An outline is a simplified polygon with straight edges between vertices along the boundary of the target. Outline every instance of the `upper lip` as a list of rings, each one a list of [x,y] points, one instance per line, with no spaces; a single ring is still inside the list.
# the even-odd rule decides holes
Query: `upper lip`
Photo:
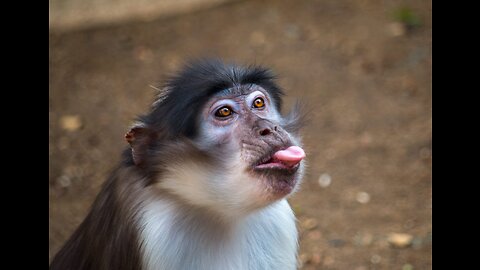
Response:
[[[254,166],[259,166],[257,165],[265,164],[272,159],[273,159],[273,155],[278,151],[288,148],[288,146],[284,146],[280,147],[273,147],[260,158],[254,163]]]

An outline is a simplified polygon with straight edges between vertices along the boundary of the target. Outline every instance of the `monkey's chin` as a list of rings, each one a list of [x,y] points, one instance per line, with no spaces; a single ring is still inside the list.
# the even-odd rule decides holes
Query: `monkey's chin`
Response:
[[[265,190],[269,193],[268,196],[274,199],[279,199],[284,197],[290,194],[295,188],[297,184],[299,176],[297,172],[301,164],[297,164],[292,167],[274,164],[264,164],[266,165],[255,166],[252,173],[262,181],[265,186]]]

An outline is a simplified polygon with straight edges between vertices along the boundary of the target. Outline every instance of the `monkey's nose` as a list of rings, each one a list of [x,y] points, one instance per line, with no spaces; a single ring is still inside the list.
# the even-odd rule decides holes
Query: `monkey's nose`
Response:
[[[261,136],[266,136],[272,133],[271,129],[267,128],[263,128],[265,129],[261,129],[259,133]]]
[[[276,131],[277,131],[277,126],[271,122],[263,119],[259,121],[257,121],[256,125],[257,125],[256,129],[259,135],[262,136],[266,136]]]

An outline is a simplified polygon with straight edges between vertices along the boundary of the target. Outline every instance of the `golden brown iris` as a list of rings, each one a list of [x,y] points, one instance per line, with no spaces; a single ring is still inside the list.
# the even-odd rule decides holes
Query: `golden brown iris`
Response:
[[[261,108],[265,106],[264,101],[262,98],[256,98],[253,103],[253,106],[256,108]]]
[[[228,107],[223,107],[219,109],[218,109],[215,115],[219,117],[227,117],[231,115],[232,114],[232,110]]]

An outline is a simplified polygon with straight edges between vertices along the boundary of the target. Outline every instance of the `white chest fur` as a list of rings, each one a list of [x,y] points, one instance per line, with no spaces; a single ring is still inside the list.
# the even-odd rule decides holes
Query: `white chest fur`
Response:
[[[283,199],[267,207],[240,219],[234,226],[223,232],[208,229],[205,225],[212,221],[191,215],[180,215],[181,210],[175,203],[165,200],[158,200],[147,205],[143,214],[141,222],[141,236],[144,268],[150,270],[188,270],[192,269],[205,270],[249,270],[264,269],[287,270],[296,269],[297,241],[297,232],[293,213],[287,201]]]

